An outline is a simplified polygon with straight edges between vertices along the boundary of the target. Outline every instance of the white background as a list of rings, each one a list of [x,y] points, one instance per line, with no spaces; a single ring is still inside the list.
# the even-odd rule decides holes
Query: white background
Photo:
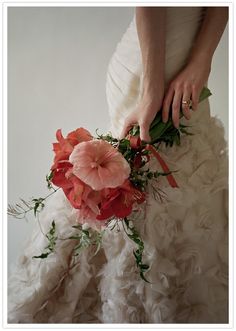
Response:
[[[110,58],[133,16],[135,8],[120,7],[109,8],[105,7],[66,7],[62,8],[52,7],[13,7],[8,9],[8,199],[9,203],[18,202],[20,197],[25,198],[45,196],[48,192],[46,185],[45,176],[49,171],[53,157],[52,147],[51,143],[55,141],[55,132],[58,128],[62,128],[65,135],[70,131],[82,125],[93,133],[97,127],[103,133],[109,129],[108,109],[105,94],[105,86],[107,66]],[[228,30],[226,30],[215,54],[209,84],[213,95],[210,99],[212,115],[217,116],[222,120],[228,137]],[[9,217],[8,224],[8,263],[11,264],[20,251],[25,239],[29,236],[35,221],[32,214],[27,222]]]

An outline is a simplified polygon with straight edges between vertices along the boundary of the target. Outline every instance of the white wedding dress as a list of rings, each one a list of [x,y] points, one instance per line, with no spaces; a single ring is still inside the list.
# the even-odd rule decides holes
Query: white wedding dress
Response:
[[[228,213],[228,177],[227,150],[222,123],[210,115],[208,100],[200,103],[197,111],[192,113],[191,120],[185,123],[191,126],[190,130],[194,135],[182,136],[181,146],[168,147],[162,146],[160,153],[170,169],[179,171],[173,174],[180,188],[171,188],[165,176],[160,179],[159,185],[166,194],[168,199],[163,202],[154,199],[151,193],[151,188],[145,212],[134,219],[134,224],[145,241],[144,262],[150,265],[150,269],[145,275],[152,284],[144,282],[139,276],[133,254],[134,244],[124,233],[122,227],[118,231],[107,231],[104,237],[102,250],[94,257],[94,248],[85,249],[78,258],[74,268],[68,268],[75,241],[58,241],[56,252],[44,260],[32,259],[32,256],[41,254],[48,242],[37,226],[14,267],[9,278],[8,315],[8,323],[228,323],[228,241]],[[125,117],[134,109],[139,99],[142,87],[142,76],[141,55],[134,18],[119,44],[109,64],[107,79],[107,96],[111,120],[111,129],[114,136],[119,134]],[[200,7],[172,7],[167,9],[166,78],[166,85],[184,65],[206,10]],[[71,233],[71,225],[75,224],[76,214],[60,189],[47,203],[45,209],[40,215],[43,231],[47,232],[54,218],[59,237],[65,237]],[[158,163],[152,162],[152,166],[160,170]]]

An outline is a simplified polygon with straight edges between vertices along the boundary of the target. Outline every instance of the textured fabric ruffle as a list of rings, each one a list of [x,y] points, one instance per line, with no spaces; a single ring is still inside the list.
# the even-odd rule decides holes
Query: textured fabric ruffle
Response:
[[[190,126],[188,130],[194,135],[182,136],[181,146],[161,147],[160,152],[173,174],[180,188],[171,188],[164,176],[156,182],[149,186],[147,203],[140,210],[132,215],[132,221],[144,240],[144,262],[151,266],[145,275],[150,284],[140,279],[133,255],[134,244],[129,240],[121,226],[118,232],[107,230],[104,236],[102,249],[95,257],[93,248],[86,249],[71,263],[74,242],[59,240],[56,252],[44,260],[32,259],[32,256],[40,254],[47,243],[41,231],[47,232],[54,218],[59,237],[64,238],[69,236],[76,221],[76,214],[65,197],[62,191],[58,191],[48,202],[40,216],[42,229],[37,225],[23,252],[12,269],[9,280],[8,323],[228,323],[228,315],[228,164],[227,145],[224,138],[224,130],[220,120],[211,116],[208,101],[203,101],[192,115],[191,120],[182,122]],[[118,45],[110,62],[107,77],[107,96],[111,120],[111,130],[114,135],[119,135],[125,117],[134,109],[140,97],[142,82],[141,59],[136,28],[134,19]],[[168,8],[167,34],[166,84],[184,64],[205,11],[196,7],[186,8]],[[157,161],[152,159],[149,166],[155,169],[161,169]],[[162,193],[162,202],[156,191],[157,185]]]
[[[120,321],[142,323],[227,323],[228,300],[227,283],[228,262],[227,257],[228,246],[227,237],[228,232],[227,221],[228,217],[227,182],[227,151],[224,139],[224,131],[220,121],[210,116],[207,121],[195,124],[191,130],[195,135],[183,137],[180,146],[169,148],[162,148],[161,154],[172,170],[178,170],[174,175],[180,187],[176,189],[169,187],[165,177],[159,180],[158,187],[166,194],[166,200],[160,202],[157,197],[153,197],[153,190],[150,186],[149,198],[145,207],[145,216],[134,217],[134,223],[144,239],[145,250],[144,262],[151,266],[145,277],[152,282],[150,286],[139,279],[132,256],[133,245],[128,242],[121,230],[120,251],[115,244],[116,254],[109,235],[106,251],[112,250],[108,256],[108,263],[104,266],[101,286],[106,303],[103,307],[103,316],[106,316],[106,322],[115,322]],[[209,107],[206,101],[201,107],[200,113]],[[156,169],[161,169],[154,159],[151,166]],[[127,295],[132,298],[131,302],[127,299]],[[112,282],[112,286],[106,287]],[[132,313],[126,309],[132,309]]]

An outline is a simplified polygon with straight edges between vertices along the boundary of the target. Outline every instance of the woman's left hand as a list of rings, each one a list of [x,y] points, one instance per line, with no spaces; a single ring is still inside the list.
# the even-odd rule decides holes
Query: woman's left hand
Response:
[[[211,67],[211,62],[204,59],[200,60],[196,60],[189,62],[186,66],[174,79],[170,84],[167,90],[163,101],[162,112],[162,119],[165,124],[168,120],[171,107],[172,107],[172,119],[174,125],[177,129],[179,125],[180,109],[181,109],[186,119],[190,119],[191,116],[190,107],[187,103],[182,103],[183,101],[187,101],[191,100],[192,105],[192,109],[195,111],[197,108],[200,94],[204,86],[208,79],[210,73]]]

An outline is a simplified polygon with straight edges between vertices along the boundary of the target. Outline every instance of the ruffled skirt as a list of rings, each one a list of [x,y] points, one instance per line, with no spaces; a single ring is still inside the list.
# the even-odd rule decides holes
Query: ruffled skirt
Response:
[[[228,180],[227,147],[221,122],[210,115],[209,102],[204,100],[188,122],[183,120],[193,135],[183,136],[180,146],[169,147],[161,146],[160,153],[171,170],[176,170],[174,176],[180,188],[171,188],[164,176],[158,182],[158,188],[162,195],[155,194],[155,190],[150,184],[148,201],[139,212],[132,215],[132,220],[144,241],[144,249],[143,261],[151,267],[145,274],[150,283],[144,282],[140,277],[133,254],[134,245],[127,236],[121,226],[114,231],[108,229],[103,238],[102,248],[95,257],[93,247],[84,250],[75,259],[72,254],[75,241],[58,241],[56,252],[49,255],[46,260],[32,259],[33,255],[39,255],[48,243],[37,224],[31,237],[13,268],[9,279],[8,318],[9,323],[228,323],[228,317]],[[107,77],[107,96],[111,120],[111,129],[114,136],[120,132],[124,119],[134,108],[139,100],[142,87],[141,59],[136,28],[134,19],[118,45],[110,62]],[[166,85],[184,64],[204,13],[203,9],[195,7],[191,8],[180,8],[168,8],[166,79]],[[40,216],[43,233],[47,232],[54,218],[56,222],[58,237],[69,237],[76,220],[76,213],[65,197],[62,191],[58,191],[48,202]],[[153,159],[150,163],[150,167],[161,170],[160,165]]]

